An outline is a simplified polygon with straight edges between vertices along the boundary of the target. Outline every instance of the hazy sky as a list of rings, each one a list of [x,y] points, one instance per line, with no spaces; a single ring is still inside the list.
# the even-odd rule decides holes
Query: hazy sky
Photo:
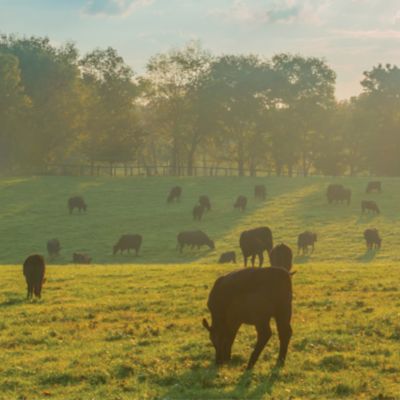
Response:
[[[381,62],[400,65],[400,0],[0,0],[0,33],[12,33],[47,36],[57,44],[72,39],[83,53],[96,47],[114,46],[137,73],[143,72],[148,58],[155,53],[165,51],[173,47],[180,47],[192,39],[199,39],[205,47],[215,53],[256,53],[268,57],[279,52],[289,52],[324,57],[337,73],[337,98],[346,98],[359,93],[362,72]]]

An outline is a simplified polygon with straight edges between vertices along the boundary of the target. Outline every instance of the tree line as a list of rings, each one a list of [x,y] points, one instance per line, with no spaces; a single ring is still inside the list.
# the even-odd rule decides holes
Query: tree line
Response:
[[[323,59],[282,53],[268,59],[255,55],[213,55],[194,41],[182,48],[155,55],[149,59],[144,73],[138,76],[114,48],[96,49],[82,56],[74,44],[55,45],[47,38],[4,35],[0,37],[0,173],[15,173],[54,163],[121,164],[135,163],[145,166],[167,164],[173,174],[192,175],[196,166],[235,167],[239,175],[256,175],[257,169],[273,169],[278,176],[300,170],[306,176],[311,173],[326,175],[361,174],[400,176],[400,69],[388,64],[374,66],[363,74],[361,94],[346,101],[337,101],[335,97],[336,74]]]

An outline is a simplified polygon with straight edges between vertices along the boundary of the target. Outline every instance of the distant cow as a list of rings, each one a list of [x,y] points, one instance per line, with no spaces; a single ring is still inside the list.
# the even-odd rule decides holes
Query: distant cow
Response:
[[[196,231],[190,231],[180,232],[177,236],[177,247],[179,248],[181,253],[182,253],[184,246],[189,246],[193,249],[195,247],[199,248],[204,245],[207,245],[210,249],[214,249],[215,247],[214,241],[209,238],[204,232],[198,230]]]
[[[361,209],[362,213],[365,213],[366,211],[374,213],[379,214],[380,212],[379,208],[375,201],[367,201],[365,200],[361,202]]]
[[[332,184],[328,186],[327,191],[327,197],[329,204],[334,203],[332,202],[338,203],[347,202],[347,205],[349,205],[351,200],[351,190],[349,189],[344,188],[343,185],[337,184]]]
[[[73,262],[77,264],[90,264],[92,260],[92,258],[85,254],[79,253],[73,253]]]
[[[317,234],[314,233],[309,231],[306,231],[299,234],[297,243],[298,245],[298,250],[299,254],[302,250],[303,255],[304,254],[308,253],[308,247],[312,245],[312,253],[314,250],[314,245],[317,240]]]
[[[254,189],[254,195],[256,199],[265,200],[266,198],[266,189],[264,185],[256,185]]]
[[[230,251],[228,252],[222,253],[218,261],[218,263],[222,264],[225,263],[236,263],[236,254],[234,251]]]
[[[180,201],[180,198],[182,193],[182,189],[180,186],[176,186],[171,189],[169,194],[167,198],[167,203],[171,203],[175,201]]]
[[[41,294],[42,286],[44,282],[45,270],[45,263],[44,258],[40,255],[35,254],[28,257],[25,261],[23,265],[23,272],[27,285],[27,299],[31,299],[34,293],[35,297],[41,298]]]
[[[76,208],[81,212],[82,210],[86,212],[87,208],[87,206],[82,196],[76,196],[74,197],[69,198],[68,203],[68,207],[70,214],[72,213],[75,208]]]
[[[199,198],[199,203],[205,210],[210,211],[211,209],[211,203],[209,197],[206,195],[201,195]]]
[[[127,250],[129,254],[130,249],[135,250],[135,254],[138,255],[142,242],[142,236],[138,234],[126,234],[121,236],[117,243],[116,243],[113,248],[113,252],[114,256],[119,250],[122,253]]]
[[[239,209],[241,211],[245,211],[247,204],[247,197],[241,195],[240,197],[239,195],[233,207]]]
[[[380,249],[382,241],[380,237],[377,229],[366,229],[364,232],[364,237],[366,241],[367,248],[368,250],[372,250],[373,248],[378,249]]]
[[[381,181],[370,181],[367,186],[366,191],[366,193],[370,193],[374,191],[381,193],[382,189]]]
[[[247,368],[251,369],[257,361],[261,353],[271,336],[270,320],[274,318],[276,322],[280,344],[279,355],[277,361],[277,366],[283,366],[285,361],[289,343],[292,333],[291,323],[292,305],[292,285],[290,271],[292,260],[291,249],[284,245],[278,245],[271,252],[271,259],[283,261],[278,264],[273,264],[271,268],[243,269],[230,273],[217,279],[209,295],[207,306],[211,314],[211,327],[205,318],[202,325],[208,330],[211,341],[215,349],[216,361],[218,365],[231,361],[231,350],[237,333],[242,323],[255,326],[257,333],[257,342],[248,362]]]
[[[192,211],[193,219],[196,220],[200,221],[201,220],[204,213],[204,207],[200,204],[196,204],[198,205],[195,205]]]
[[[61,248],[60,243],[58,239],[52,239],[47,242],[47,250],[50,257],[58,256]]]
[[[264,259],[263,252],[267,250],[269,254],[272,249],[273,245],[272,231],[267,227],[261,227],[242,232],[240,236],[239,242],[242,252],[244,259],[244,266],[247,267],[247,259],[251,256],[252,267],[254,267],[255,261],[255,257],[258,256],[259,260],[259,266],[261,267],[263,263]]]

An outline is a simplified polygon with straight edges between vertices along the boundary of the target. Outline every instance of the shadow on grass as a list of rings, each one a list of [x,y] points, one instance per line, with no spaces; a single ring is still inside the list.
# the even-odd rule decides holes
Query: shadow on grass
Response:
[[[27,301],[25,296],[14,294],[16,295],[12,295],[6,299],[6,300],[1,303],[0,304],[0,308],[4,308],[14,306],[20,305],[26,303]]]
[[[374,260],[378,252],[378,250],[368,250],[363,254],[356,258],[357,261],[365,263],[368,263]]]
[[[296,255],[294,259],[294,263],[297,264],[305,264],[309,262],[311,258],[311,254],[305,254],[307,255],[302,254],[300,255]]]

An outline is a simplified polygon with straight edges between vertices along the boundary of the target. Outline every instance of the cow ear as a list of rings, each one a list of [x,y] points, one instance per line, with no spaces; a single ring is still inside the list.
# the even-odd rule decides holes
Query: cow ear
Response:
[[[208,321],[204,318],[203,317],[202,323],[203,327],[210,332],[211,330],[210,325],[209,327]]]
[[[296,271],[292,272],[290,272],[291,277],[292,276],[296,274],[298,272]]]

